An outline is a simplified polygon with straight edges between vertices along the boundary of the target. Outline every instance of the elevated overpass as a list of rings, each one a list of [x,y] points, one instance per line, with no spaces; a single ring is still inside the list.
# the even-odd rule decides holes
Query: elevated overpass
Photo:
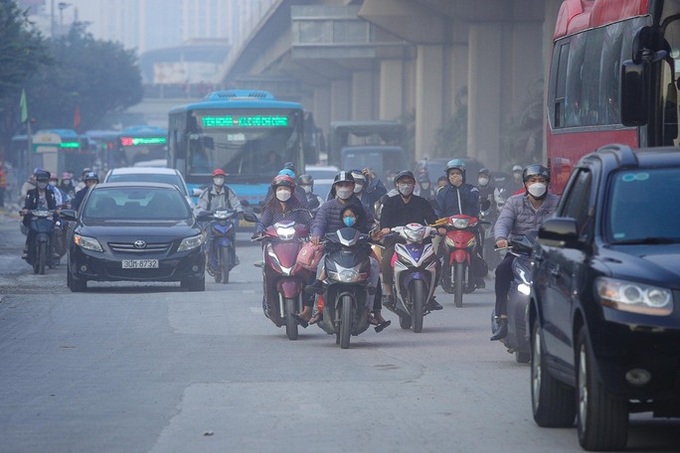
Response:
[[[436,149],[437,134],[447,119],[463,108],[467,108],[467,155],[478,158],[491,168],[505,169],[515,163],[503,160],[501,148],[506,141],[502,135],[530,104],[542,103],[544,71],[548,61],[553,24],[562,0],[280,0],[273,5],[264,19],[243,46],[230,56],[223,82],[228,86],[270,89],[279,97],[301,101],[314,114],[317,123],[326,133],[332,120],[390,119],[413,118],[416,159],[439,154],[450,156],[451,151]],[[531,149],[516,159],[523,164],[531,158]]]

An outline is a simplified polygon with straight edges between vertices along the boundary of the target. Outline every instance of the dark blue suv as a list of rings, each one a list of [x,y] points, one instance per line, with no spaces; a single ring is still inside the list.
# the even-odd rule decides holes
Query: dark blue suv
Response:
[[[608,145],[582,158],[573,171],[555,215],[541,226],[534,255],[535,268],[527,321],[531,339],[531,381],[533,417],[538,425],[549,427],[572,426],[576,417],[580,445],[586,450],[618,450],[626,446],[630,412],[652,412],[654,417],[680,417],[680,148],[658,148],[633,151],[626,146]]]

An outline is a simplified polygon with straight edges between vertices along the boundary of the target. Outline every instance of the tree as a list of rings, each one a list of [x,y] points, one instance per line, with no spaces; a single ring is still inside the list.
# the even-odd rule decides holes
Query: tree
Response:
[[[21,92],[30,76],[43,65],[50,63],[49,53],[44,39],[40,33],[29,20],[27,11],[21,11],[14,0],[0,0],[0,141],[0,158],[4,160],[7,156],[1,152],[8,149],[11,138],[18,130],[20,126],[19,115],[19,107]]]
[[[141,101],[143,93],[141,76],[135,51],[125,50],[121,44],[108,41],[95,40],[93,36],[87,32],[84,24],[74,23],[67,35],[50,41],[50,50],[54,60],[53,65],[38,72],[32,84],[29,96],[29,106],[33,100],[35,114],[40,128],[74,128],[74,112],[79,112],[81,130],[109,126],[102,123],[106,115],[118,113]]]

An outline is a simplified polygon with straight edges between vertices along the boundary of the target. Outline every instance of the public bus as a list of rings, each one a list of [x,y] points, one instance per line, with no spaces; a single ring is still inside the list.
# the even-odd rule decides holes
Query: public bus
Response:
[[[270,92],[254,90],[228,90],[213,92],[202,101],[175,108],[169,112],[169,166],[182,172],[191,192],[211,183],[211,172],[219,168],[227,173],[227,185],[242,199],[254,205],[265,198],[271,180],[286,162],[293,162],[298,170],[305,169],[305,158],[303,150],[303,135],[304,113],[300,103],[277,100]]]
[[[678,128],[677,81],[680,59],[680,0],[565,0],[560,7],[553,38],[553,50],[547,90],[548,108],[546,142],[548,160],[553,176],[551,187],[557,194],[561,193],[573,165],[584,155],[607,143],[622,143],[634,148],[678,145]]]
[[[166,129],[157,127],[156,126],[131,126],[123,130],[119,133],[115,156],[112,163],[112,167],[133,166],[142,162],[153,161],[164,159],[168,159],[168,145],[167,147],[168,134]]]
[[[61,176],[62,172],[67,171],[79,175],[83,168],[92,166],[92,156],[86,138],[77,134],[74,130],[66,129],[50,129],[48,130],[40,130],[32,136],[32,153],[28,160],[29,166],[34,168],[39,167]]]

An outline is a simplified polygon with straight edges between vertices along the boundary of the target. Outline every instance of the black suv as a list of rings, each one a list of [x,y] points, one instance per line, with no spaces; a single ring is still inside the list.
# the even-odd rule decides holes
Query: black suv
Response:
[[[572,426],[576,417],[580,445],[586,450],[610,450],[626,447],[629,413],[651,411],[655,417],[680,417],[680,148],[658,148],[633,151],[623,145],[608,145],[582,158],[571,174],[555,217],[545,221],[540,229],[534,255],[535,265],[527,322],[531,338],[531,382],[533,417],[539,426],[551,427]]]

